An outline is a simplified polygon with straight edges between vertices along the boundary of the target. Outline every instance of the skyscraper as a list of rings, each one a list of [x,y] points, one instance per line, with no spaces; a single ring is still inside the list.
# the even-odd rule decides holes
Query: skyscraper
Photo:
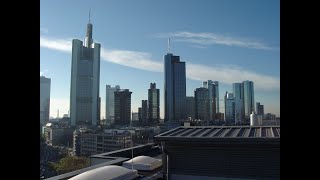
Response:
[[[114,120],[115,118],[114,124],[117,125],[130,125],[131,115],[131,96],[132,92],[131,92],[127,89],[121,89],[114,92]]]
[[[160,119],[160,90],[156,88],[156,83],[150,83],[150,89],[148,89],[148,93],[149,111],[149,121],[152,125],[153,124],[159,123]]]
[[[43,125],[49,121],[50,103],[50,93],[51,79],[49,78],[43,77],[45,76],[40,76],[40,123]]]
[[[220,111],[219,100],[220,102],[219,97],[219,82],[218,81],[214,81],[215,89],[215,99],[216,107],[215,105],[216,109],[216,113],[219,113]]]
[[[190,119],[195,119],[195,98],[192,96],[187,96],[186,99],[186,116],[192,118]]]
[[[89,20],[87,27],[86,37],[83,43],[81,40],[75,39],[72,40],[72,54],[71,77],[70,100],[70,110],[71,126],[84,125],[95,126],[99,125],[100,119],[99,115],[100,113],[99,95],[100,67],[100,43],[93,43],[92,34],[92,25]]]
[[[139,119],[141,125],[147,125],[149,124],[148,119],[148,100],[142,100],[141,113],[141,119]]]
[[[224,97],[225,103],[225,121],[227,125],[234,125],[235,123],[235,97],[234,99],[233,93],[229,93],[227,91]]]
[[[115,91],[120,89],[120,87],[121,86],[117,85],[114,87],[109,86],[111,85],[106,85],[106,110],[105,114],[106,120],[110,120],[113,125],[114,121],[114,93]]]
[[[186,118],[185,111],[186,88],[186,79],[185,62],[180,62],[180,58],[179,56],[175,56],[171,53],[167,53],[164,57],[164,94],[165,122],[178,121]]]
[[[210,119],[209,106],[210,102],[209,101],[209,91],[207,88],[203,87],[199,88],[196,88],[195,92],[194,90],[195,104],[195,119],[206,120],[212,120]]]
[[[260,104],[260,102],[257,102],[256,105],[256,114],[258,115],[262,115],[263,118],[264,115],[264,105]]]
[[[242,89],[243,95],[243,106],[244,114],[246,122],[247,123],[249,123],[250,118],[250,114],[255,111],[254,96],[254,83],[251,81],[246,80],[248,81],[242,81],[242,85],[243,91]]]
[[[213,80],[203,81],[203,87],[208,89],[209,107],[209,114],[210,120],[215,120],[215,117],[216,115],[219,111],[219,86],[218,81],[213,81],[215,82],[211,81]]]
[[[233,88],[233,92],[235,104],[235,122],[237,125],[241,124],[243,119],[244,119],[243,102],[243,94],[242,89],[243,91],[242,84],[243,83],[234,83],[232,84]]]

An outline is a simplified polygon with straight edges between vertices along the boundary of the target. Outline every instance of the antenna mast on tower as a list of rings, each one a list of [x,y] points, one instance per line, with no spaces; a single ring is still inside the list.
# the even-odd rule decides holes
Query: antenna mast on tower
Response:
[[[170,53],[170,38],[168,38],[168,53]]]
[[[89,22],[90,24],[91,16],[91,8],[89,8]]]

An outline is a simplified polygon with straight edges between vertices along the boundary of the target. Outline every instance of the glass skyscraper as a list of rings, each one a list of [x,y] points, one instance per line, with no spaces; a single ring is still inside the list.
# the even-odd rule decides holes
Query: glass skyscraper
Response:
[[[117,125],[124,125],[128,126],[130,125],[131,115],[131,94],[133,93],[128,90],[130,89],[121,89],[114,92],[114,120],[115,118],[114,124]]]
[[[94,43],[92,37],[92,25],[89,20],[87,27],[86,37],[83,43],[81,40],[75,39],[72,40],[72,54],[71,77],[70,100],[70,117],[72,126],[82,125],[95,126],[99,125],[100,119],[100,107],[99,92],[100,70],[100,49],[101,45],[98,43]]]
[[[138,120],[140,120],[140,124],[145,126],[148,125],[149,125],[148,118],[148,100],[142,100],[141,103],[142,101],[141,112],[141,119]]]
[[[210,120],[215,120],[215,117],[218,112],[219,114],[219,85],[218,81],[207,80],[209,81],[203,81],[203,87],[208,89],[209,107]]]
[[[114,122],[114,93],[115,91],[120,89],[120,87],[121,86],[117,85],[114,87],[109,86],[111,85],[106,85],[106,110],[105,114],[106,120],[111,121],[111,124],[115,123]]]
[[[156,88],[156,83],[150,83],[150,89],[148,89],[148,100],[149,106],[148,104],[149,116],[149,123],[154,124],[159,123],[160,119],[160,93],[159,89]]]
[[[186,114],[187,118],[195,119],[195,98],[192,96],[187,96],[186,99]]]
[[[50,93],[51,79],[49,78],[43,77],[45,76],[40,76],[40,123],[43,125],[49,121],[50,102]]]
[[[179,56],[175,56],[171,53],[167,53],[164,57],[164,92],[165,122],[170,121],[178,121],[186,118],[185,108],[186,92],[186,79],[185,62],[180,62],[180,58]]]
[[[214,81],[214,86],[215,84],[214,88],[215,86],[215,102],[216,106],[215,104],[216,109],[216,113],[219,113],[220,112],[220,108],[219,103],[220,102],[219,97],[219,82],[218,81]]]
[[[233,93],[228,93],[227,91],[224,98],[225,102],[225,121],[227,125],[234,125],[236,123],[235,120],[235,97],[234,99]]]
[[[195,92],[194,90],[195,104],[195,119],[206,120],[211,120],[210,118],[209,103],[210,105],[209,96],[209,91],[207,88],[203,87],[199,88],[196,88]]]
[[[234,83],[232,84],[233,88],[233,92],[235,104],[235,122],[237,125],[241,124],[243,119],[244,119],[243,102],[243,92],[242,83]]]
[[[250,114],[255,111],[254,94],[254,83],[251,81],[246,80],[248,81],[242,81],[242,85],[243,91],[242,89],[243,95],[243,107],[245,119],[248,124],[249,121],[247,120],[250,120]]]

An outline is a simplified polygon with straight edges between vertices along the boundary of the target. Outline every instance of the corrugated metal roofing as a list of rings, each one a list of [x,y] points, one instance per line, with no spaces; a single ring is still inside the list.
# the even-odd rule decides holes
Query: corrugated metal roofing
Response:
[[[186,127],[183,126],[176,128],[163,133],[156,136],[156,138],[165,137],[173,137],[177,138],[181,137],[186,138],[280,138],[280,126],[192,126]]]

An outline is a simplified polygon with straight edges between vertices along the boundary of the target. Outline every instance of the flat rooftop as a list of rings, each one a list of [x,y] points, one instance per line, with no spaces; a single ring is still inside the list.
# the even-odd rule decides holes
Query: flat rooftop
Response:
[[[199,142],[214,143],[224,143],[237,142],[244,143],[249,142],[266,143],[270,142],[271,143],[280,143],[280,126],[181,126],[176,128],[158,135],[154,137],[155,141],[164,141],[168,142],[173,141]]]

